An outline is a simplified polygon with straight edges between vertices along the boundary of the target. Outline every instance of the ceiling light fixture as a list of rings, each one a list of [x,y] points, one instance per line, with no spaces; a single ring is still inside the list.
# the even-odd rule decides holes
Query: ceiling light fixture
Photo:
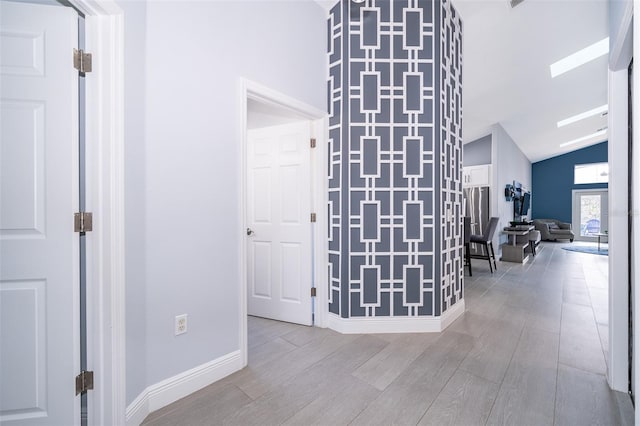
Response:
[[[607,128],[603,128],[605,129],[601,129],[596,132],[592,134],[563,143],[558,146],[563,147],[581,142],[592,138],[606,134],[607,130]]]
[[[585,112],[576,115],[563,120],[557,122],[557,127],[559,128],[576,122],[608,111],[608,105],[606,104],[601,106]]]
[[[554,78],[562,74],[578,67],[608,53],[609,51],[609,39],[608,37],[589,46],[566,57],[550,65],[551,76]]]
[[[354,3],[362,3],[366,0],[353,0]]]

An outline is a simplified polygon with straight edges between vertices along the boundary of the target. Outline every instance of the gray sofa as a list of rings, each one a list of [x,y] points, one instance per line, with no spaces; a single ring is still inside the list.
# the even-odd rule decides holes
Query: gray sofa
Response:
[[[540,231],[542,241],[543,240],[551,240],[555,241],[559,239],[569,239],[572,243],[575,237],[575,236],[571,229],[572,227],[570,223],[561,222],[561,221],[553,219],[536,219],[532,221],[536,230]]]

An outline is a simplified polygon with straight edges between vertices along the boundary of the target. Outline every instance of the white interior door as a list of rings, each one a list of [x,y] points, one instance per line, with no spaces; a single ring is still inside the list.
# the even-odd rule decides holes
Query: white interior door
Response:
[[[248,131],[247,162],[247,211],[248,241],[247,245],[248,283],[248,314],[307,325],[312,325],[312,307],[310,290],[312,286],[311,213],[310,122],[300,122]]]
[[[608,231],[608,190],[576,190],[573,192],[572,215],[572,227],[577,240],[588,241],[593,241],[597,240],[597,233],[604,233]]]
[[[78,205],[78,77],[72,61],[73,46],[77,46],[77,15],[71,8],[1,1],[0,6],[0,105],[0,424],[71,425],[80,423],[79,397],[75,396],[75,376],[79,373],[78,236],[73,231],[73,214]]]

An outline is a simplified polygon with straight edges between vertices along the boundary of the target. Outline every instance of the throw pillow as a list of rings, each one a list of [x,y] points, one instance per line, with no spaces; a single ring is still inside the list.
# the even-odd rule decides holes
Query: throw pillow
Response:
[[[549,222],[548,225],[548,227],[550,230],[553,229],[555,230],[560,229],[558,225],[557,224],[553,222]]]

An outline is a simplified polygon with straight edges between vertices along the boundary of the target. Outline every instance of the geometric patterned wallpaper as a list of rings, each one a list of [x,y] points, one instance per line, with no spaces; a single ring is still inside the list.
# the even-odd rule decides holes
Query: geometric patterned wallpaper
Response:
[[[439,316],[463,297],[462,225],[462,129],[461,120],[462,22],[448,0],[366,0],[362,3],[343,0],[331,10],[328,23],[329,83],[329,206],[329,310],[342,318],[363,317],[412,317]]]

